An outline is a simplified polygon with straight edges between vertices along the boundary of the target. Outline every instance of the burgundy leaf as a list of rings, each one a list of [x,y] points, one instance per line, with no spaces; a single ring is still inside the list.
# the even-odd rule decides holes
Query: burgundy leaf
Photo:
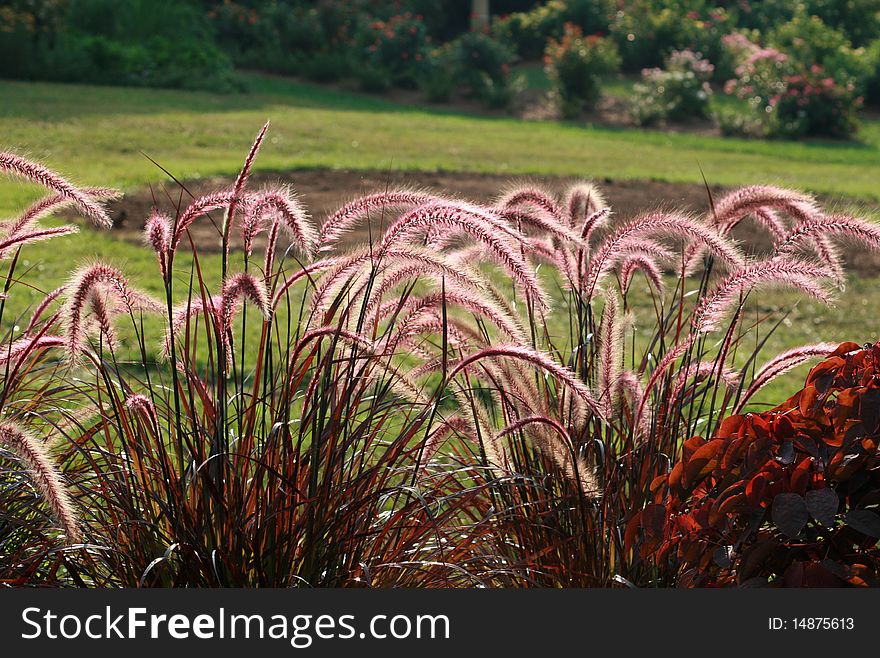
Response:
[[[846,524],[861,533],[874,538],[880,538],[880,515],[870,510],[855,510],[848,513],[845,518]]]
[[[792,538],[796,537],[807,523],[809,516],[807,506],[803,497],[795,493],[782,493],[775,496],[772,506],[772,520],[782,533]]]
[[[839,505],[839,498],[835,491],[829,487],[821,489],[808,491],[805,497],[806,505],[809,512],[813,518],[824,526],[828,528],[833,526]]]

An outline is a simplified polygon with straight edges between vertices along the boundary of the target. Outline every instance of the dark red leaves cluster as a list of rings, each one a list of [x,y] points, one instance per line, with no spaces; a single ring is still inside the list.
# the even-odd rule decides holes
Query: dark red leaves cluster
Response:
[[[843,343],[829,358],[810,371],[803,389],[782,404],[764,413],[728,416],[712,439],[695,436],[686,441],[670,473],[656,478],[651,486],[655,501],[634,515],[624,533],[627,549],[635,551],[638,559],[653,561],[659,569],[673,570],[675,581],[682,586],[770,585],[775,586],[880,586],[880,456],[880,343],[862,348],[854,343]]]

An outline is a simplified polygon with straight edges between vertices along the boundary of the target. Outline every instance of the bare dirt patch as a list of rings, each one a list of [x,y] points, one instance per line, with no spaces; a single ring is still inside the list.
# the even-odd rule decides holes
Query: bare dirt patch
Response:
[[[389,172],[332,170],[302,170],[279,174],[255,174],[248,185],[251,190],[269,184],[288,184],[294,189],[315,220],[320,224],[326,216],[351,199],[375,191],[400,187],[414,187],[479,202],[489,202],[513,182],[529,181],[559,192],[576,179],[552,177],[513,178],[507,175],[460,173]],[[142,244],[144,222],[155,207],[173,216],[177,207],[187,205],[191,194],[196,196],[230,186],[233,178],[215,177],[184,182],[186,191],[173,183],[131,193],[110,205],[115,231],[126,240]],[[657,207],[674,208],[703,213],[709,208],[707,188],[700,184],[678,184],[654,181],[597,181],[619,221]],[[200,219],[189,228],[192,239],[201,251],[216,251],[220,249],[220,213],[213,220]],[[753,253],[766,252],[771,245],[769,238],[747,222],[740,225],[734,235]],[[880,258],[864,252],[846,252],[849,269],[865,276],[876,276],[880,269]],[[365,240],[369,229],[365,227],[347,238],[352,242]],[[726,191],[721,186],[710,186],[711,195],[716,199]],[[240,238],[233,234],[232,249],[240,248]],[[380,230],[375,224],[372,231]]]

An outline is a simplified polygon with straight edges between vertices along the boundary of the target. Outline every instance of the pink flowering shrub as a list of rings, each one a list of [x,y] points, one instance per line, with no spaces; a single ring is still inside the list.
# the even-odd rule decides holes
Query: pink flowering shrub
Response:
[[[643,70],[641,81],[634,86],[635,95],[632,104],[632,114],[635,122],[641,125],[648,125],[663,120],[676,120],[705,117],[709,116],[709,107],[712,91],[709,81],[714,71],[714,66],[699,54],[689,50],[671,52],[664,69],[655,68]]]
[[[740,61],[735,71],[736,77],[725,84],[725,90],[748,102],[764,134],[775,137],[794,138],[811,135],[825,135],[835,137],[847,137],[856,131],[855,113],[861,105],[862,99],[856,95],[854,82],[839,83],[817,63],[806,67],[800,62],[774,48],[761,47],[742,38],[731,36],[724,43]]]

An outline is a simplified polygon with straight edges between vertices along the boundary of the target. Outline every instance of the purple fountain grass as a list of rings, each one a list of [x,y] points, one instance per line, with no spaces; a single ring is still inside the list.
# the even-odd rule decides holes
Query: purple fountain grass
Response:
[[[710,219],[713,225],[717,227],[722,235],[728,236],[737,224],[747,217],[752,217],[756,223],[766,229],[773,237],[777,244],[789,232],[779,218],[775,211],[783,212],[795,220],[797,224],[811,223],[822,214],[813,197],[791,190],[770,186],[750,186],[732,192],[721,199],[714,206]],[[831,243],[823,235],[814,234],[812,241],[820,257],[832,270],[837,279],[842,281],[842,268],[839,257]],[[691,272],[702,250],[692,248],[685,256],[686,271]]]
[[[79,229],[73,225],[66,225],[61,227],[40,229],[32,231],[18,233],[10,237],[0,239],[0,258],[5,257],[9,251],[29,243],[47,240],[56,237],[78,233]]]
[[[453,211],[457,210],[470,216],[475,217],[505,236],[514,244],[523,249],[527,248],[528,241],[525,235],[503,213],[496,210],[465,201],[448,199],[434,204],[428,204],[422,207],[430,207],[440,206]],[[438,224],[427,226],[425,243],[432,248],[439,249],[449,246],[461,235],[468,235],[467,231],[459,227]],[[407,233],[421,233],[421,227],[414,227]],[[408,214],[416,213],[418,208],[411,210]],[[388,228],[387,233],[392,229],[393,225]]]
[[[462,437],[475,443],[479,443],[471,422],[460,416],[453,416],[447,419],[442,419],[437,427],[431,431],[424,443],[420,457],[420,471],[425,472],[442,445],[450,436],[455,435]]]
[[[316,282],[312,277],[335,266],[338,262],[338,258],[328,258],[303,267],[284,279],[282,283],[274,292],[271,306],[273,311],[277,309],[282,300],[286,298],[291,288],[298,282],[306,278],[316,286]]]
[[[296,368],[298,357],[309,343],[317,339],[330,337],[347,345],[362,350],[361,358],[368,361],[370,366],[366,372],[362,372],[357,376],[369,382],[377,382],[383,374],[391,377],[387,383],[391,391],[404,400],[427,408],[431,403],[430,399],[424,395],[423,390],[414,384],[411,377],[402,375],[389,361],[385,349],[380,345],[356,332],[337,326],[327,326],[310,330],[299,339],[290,360],[290,373],[288,379],[288,387],[292,388],[297,372]],[[320,383],[320,378],[315,377],[310,380],[304,396],[306,405],[314,405],[319,403],[315,394]]]
[[[782,352],[766,363],[755,373],[753,380],[749,387],[741,397],[733,411],[734,415],[741,413],[746,403],[760,390],[774,379],[811,359],[825,357],[834,352],[838,348],[838,343],[821,342],[815,344],[805,345]]]
[[[370,251],[361,251],[353,255],[326,261],[327,265],[318,280],[311,298],[311,307],[314,313],[324,312],[329,308],[335,297],[342,289],[351,284],[361,275],[364,264],[369,262],[372,268],[377,268],[380,257]]]
[[[624,405],[634,412],[632,420],[633,437],[639,440],[644,440],[649,433],[653,420],[653,410],[649,407],[646,414],[642,403],[646,398],[644,385],[641,377],[631,370],[623,369],[619,374],[617,383],[618,395]]]
[[[497,440],[496,433],[493,429],[493,424],[484,406],[472,396],[473,391],[463,388],[454,388],[453,396],[461,409],[465,410],[469,413],[465,417],[470,427],[470,435],[475,436],[475,441],[483,450],[487,462],[490,468],[497,468],[507,472],[509,466],[508,455],[503,443]]]
[[[607,210],[607,203],[600,189],[592,183],[585,181],[579,181],[569,186],[566,191],[564,199],[564,206],[567,210],[567,219],[570,227],[584,226],[590,218],[603,210]]]
[[[257,135],[247,155],[242,168],[239,172],[233,185],[233,199],[228,206],[223,228],[224,240],[228,237],[228,231],[235,213],[236,208],[242,197],[243,192],[246,186],[255,160],[270,125],[268,120],[263,126]]]
[[[66,324],[68,360],[73,363],[77,360],[84,347],[85,329],[83,318],[84,313],[90,305],[93,293],[105,291],[113,301],[119,303],[127,313],[133,313],[138,311],[149,312],[159,312],[163,308],[161,304],[147,295],[131,288],[125,276],[117,269],[101,262],[78,269],[64,287],[65,303],[62,310],[62,317]],[[112,308],[108,313],[117,311]]]
[[[558,265],[559,258],[559,254],[556,246],[548,241],[538,238],[528,238],[528,247],[529,255],[533,258],[539,258],[551,264]],[[456,252],[456,258],[461,262],[470,262],[473,258],[477,258],[484,254],[485,250],[482,245],[472,245],[467,248],[460,250]]]
[[[399,314],[395,326],[395,339],[407,335],[410,323],[415,322],[425,312],[448,305],[457,306],[491,323],[509,338],[521,343],[526,343],[526,334],[516,318],[482,296],[471,291],[457,288],[450,283],[443,291],[409,298],[402,308],[397,300],[389,301],[376,312],[380,321],[395,313]]]
[[[130,394],[125,401],[125,407],[131,411],[140,415],[149,425],[150,431],[158,432],[160,426],[158,413],[151,399],[142,394]]]
[[[619,396],[628,398],[632,406],[638,405],[644,397],[644,389],[641,377],[633,371],[626,369],[622,369],[618,376],[617,386]]]
[[[822,237],[832,236],[854,241],[861,245],[876,251],[880,250],[880,227],[875,223],[840,214],[830,215],[819,214],[815,217],[796,226],[776,247],[776,254],[791,254],[807,240]]]
[[[152,248],[156,254],[158,262],[163,279],[166,279],[168,275],[168,260],[171,241],[171,218],[154,210],[150,215],[145,225],[144,233],[144,237],[146,241]]]
[[[666,351],[663,356],[652,371],[650,376],[643,389],[641,397],[635,413],[635,427],[639,427],[646,422],[645,409],[651,393],[659,381],[661,377],[665,375],[677,359],[684,355],[687,351],[696,341],[698,334],[694,332],[688,334],[683,340]]]
[[[496,436],[496,440],[500,440],[506,436],[523,430],[534,425],[550,428],[553,432],[531,431],[529,434],[538,450],[543,454],[551,458],[566,478],[578,484],[586,497],[594,499],[602,496],[601,488],[592,469],[583,457],[577,456],[572,440],[567,431],[559,422],[546,416],[535,415],[520,419],[503,428]],[[555,439],[550,437],[560,437]]]
[[[94,199],[62,177],[43,166],[7,152],[0,152],[0,172],[20,177],[26,180],[43,186],[72,201],[84,215],[107,229],[112,226],[112,221],[105,209],[100,206]]]
[[[786,256],[779,256],[774,258],[740,268],[729,275],[701,300],[694,312],[692,324],[695,332],[699,334],[706,333],[716,330],[723,320],[728,310],[739,301],[741,295],[754,289],[774,285],[783,285],[797,289],[824,303],[831,303],[831,295],[823,286],[821,282],[828,279],[829,273],[825,267]]]
[[[480,215],[460,207],[438,204],[419,207],[403,216],[387,229],[381,244],[381,251],[387,251],[406,239],[412,232],[422,228],[435,227],[462,231],[486,245],[501,261],[514,279],[541,308],[549,308],[549,298],[541,286],[534,272],[511,244],[497,235],[497,227],[487,221]]]
[[[591,238],[594,231],[606,224],[612,215],[611,209],[607,207],[598,210],[586,217],[581,226],[580,231],[580,238],[588,247]]]
[[[507,210],[512,210],[523,205],[531,206],[549,214],[557,223],[565,223],[565,216],[562,210],[552,196],[536,187],[527,185],[513,187],[502,195],[495,203],[496,207]]]
[[[423,265],[419,263],[404,264],[386,267],[375,280],[363,283],[361,287],[353,293],[350,299],[354,303],[368,288],[372,287],[372,292],[363,305],[363,312],[366,317],[373,317],[377,308],[388,294],[396,288],[404,284],[409,285],[424,279],[432,280],[438,288],[442,286],[446,276],[439,273],[426,273]]]
[[[607,223],[611,215],[610,208],[606,207],[598,210],[588,216],[584,221],[580,232],[582,243],[575,254],[569,249],[563,249],[561,259],[564,273],[571,283],[577,282],[577,286],[581,285],[585,264],[585,259],[591,255],[591,247],[590,243],[594,230]]]
[[[361,197],[345,205],[327,218],[321,227],[318,241],[322,251],[333,249],[332,244],[340,239],[344,234],[352,229],[364,218],[375,212],[409,208],[444,201],[439,197],[422,191],[402,189],[376,193]]]
[[[10,362],[18,363],[23,357],[30,355],[38,350],[62,347],[66,346],[66,341],[63,337],[48,335],[41,335],[39,336],[23,338],[5,345],[0,345],[0,365],[4,365]]]
[[[242,168],[236,178],[233,188],[236,195],[240,195],[246,187],[248,179],[257,155],[267,132],[270,126],[270,122],[268,120],[262,127],[255,139],[247,155]]]
[[[226,278],[220,295],[210,297],[204,301],[200,298],[191,298],[172,309],[170,326],[164,337],[162,357],[167,358],[171,355],[172,342],[187,325],[191,317],[204,313],[209,317],[218,336],[219,343],[223,346],[227,368],[232,366],[232,354],[231,331],[234,319],[244,300],[248,300],[259,309],[264,319],[269,319],[272,313],[272,309],[264,282],[250,273],[240,272]]]
[[[390,251],[386,255],[387,266],[380,271],[380,280],[373,286],[373,290],[364,307],[367,317],[391,290],[406,282],[412,282],[422,277],[429,277],[439,284],[447,280],[461,288],[477,291],[483,291],[489,289],[489,284],[481,274],[473,270],[469,266],[448,260],[441,254],[433,254],[429,251],[416,248],[403,248]]]
[[[280,231],[280,223],[275,221],[271,224],[267,238],[267,248],[265,249],[263,270],[265,278],[267,282],[271,280],[273,274],[275,259],[275,252],[278,238]]]
[[[304,333],[296,343],[290,360],[292,364],[296,362],[297,358],[310,343],[321,338],[331,336],[342,340],[351,345],[356,345],[373,353],[377,352],[379,348],[375,342],[364,336],[356,332],[337,326],[328,326],[311,329]]]
[[[729,193],[716,202],[709,218],[714,225],[727,232],[742,219],[761,211],[781,210],[798,221],[807,221],[820,212],[812,196],[786,189],[772,186],[748,186]]]
[[[477,376],[485,380],[490,385],[489,390],[497,406],[505,417],[516,418],[525,415],[547,415],[551,413],[548,409],[546,398],[535,384],[534,372],[530,372],[523,361],[512,359],[481,361],[481,369],[487,376],[482,378],[478,371]]]
[[[684,214],[656,211],[641,216],[619,228],[603,242],[591,260],[585,278],[584,289],[586,298],[590,298],[605,276],[609,273],[628,250],[639,247],[640,241],[650,236],[664,236],[701,242],[714,254],[730,265],[741,267],[744,261],[742,256],[732,244],[713,230]]]
[[[829,271],[821,266],[803,261],[781,256],[743,267],[730,274],[701,299],[694,311],[691,322],[691,331],[684,339],[666,352],[652,372],[644,390],[644,396],[641,401],[636,416],[640,419],[651,392],[660,379],[678,358],[685,354],[701,335],[717,330],[731,308],[741,301],[742,295],[752,290],[773,285],[782,285],[794,288],[824,303],[830,303],[832,297],[820,282],[829,278]]]
[[[587,386],[569,369],[553,360],[549,355],[518,345],[499,345],[486,348],[476,353],[469,355],[458,361],[448,374],[448,379],[452,379],[458,374],[466,370],[473,364],[484,359],[512,358],[529,363],[553,376],[557,381],[569,388],[591,413],[600,419],[604,421],[604,410]]]
[[[267,254],[274,251],[278,233],[278,226],[282,227],[289,234],[298,250],[307,258],[311,258],[317,247],[318,235],[308,218],[308,213],[288,188],[269,189],[253,195],[248,200],[246,213],[241,228],[245,252],[249,256],[252,252],[254,236],[262,229],[264,220],[271,219],[270,235],[266,248]]]
[[[637,254],[649,257],[655,261],[658,265],[662,262],[675,262],[680,258],[671,250],[659,242],[644,237],[627,244],[622,245],[620,250],[621,254],[620,258],[624,259],[631,254]]]
[[[64,530],[68,543],[75,544],[81,540],[78,517],[58,469],[46,451],[45,444],[23,428],[7,419],[0,423],[0,443],[19,457],[31,476],[37,488],[57,521]]]
[[[222,304],[221,296],[209,297],[205,300],[199,297],[191,297],[176,306],[172,310],[170,323],[165,334],[161,356],[166,359],[170,356],[172,341],[181,334],[191,318],[205,313],[214,325],[216,331],[220,331],[220,311]]]
[[[225,190],[203,196],[193,201],[178,217],[173,227],[171,235],[169,253],[173,256],[179,246],[180,242],[190,225],[198,218],[216,210],[225,209],[240,199],[234,190]]]
[[[116,345],[115,333],[112,324],[112,313],[105,301],[101,291],[94,287],[90,290],[87,303],[91,317],[95,319],[100,334],[106,341],[107,346],[111,351],[115,351]]]
[[[97,405],[100,418],[78,419],[69,428],[78,478],[98,485],[76,491],[90,506],[96,538],[109,547],[99,560],[64,554],[64,568],[87,582],[199,585],[286,585],[295,577],[309,584],[400,584],[397,574],[384,582],[375,575],[388,564],[419,563],[417,582],[441,583],[446,576],[425,575],[442,562],[494,584],[611,584],[616,574],[639,585],[666,582],[662,565],[646,564],[624,547],[623,530],[634,512],[659,501],[655,484],[693,430],[710,437],[732,405],[739,411],[766,382],[834,346],[822,343],[783,353],[763,366],[747,389],[729,368],[747,344],[742,303],[751,290],[779,284],[828,301],[837,239],[847,237],[880,249],[880,229],[850,217],[822,215],[807,195],[758,186],[727,195],[704,218],[662,209],[615,223],[599,189],[579,182],[557,196],[531,184],[511,190],[492,207],[420,191],[399,190],[369,195],[342,206],[317,232],[288,188],[248,192],[248,178],[267,132],[264,125],[232,187],[194,200],[173,219],[152,213],[143,237],[155,252],[165,285],[165,353],[174,355],[174,365],[149,363],[141,333],[154,325],[135,326],[145,370],[94,354],[91,343],[114,346],[119,315],[160,305],[132,288],[117,269],[101,264],[84,268],[38,305],[24,334],[15,331],[0,350],[0,365],[12,368],[6,397],[42,427],[81,407],[56,401],[71,389]],[[174,307],[172,264],[175,250],[195,220],[225,211],[219,285],[209,281],[195,258],[188,300]],[[754,220],[773,237],[778,253],[763,261],[748,262],[729,236],[738,222]],[[57,190],[0,229],[0,242],[36,231],[39,218],[74,201]],[[724,267],[720,276],[707,269],[697,289],[682,276],[673,292],[663,293],[665,273],[704,249]],[[311,263],[312,253],[335,249],[349,231],[381,214],[384,225],[369,245],[344,245],[338,256]],[[562,274],[572,288],[560,318],[544,313],[549,288]],[[228,266],[229,230],[239,221],[245,252],[241,273]],[[73,377],[51,358],[58,347],[88,357]],[[295,268],[274,249],[282,231],[290,232]],[[156,546],[187,545],[173,560],[155,564]],[[632,311],[646,307],[649,318],[638,334],[631,329]],[[645,277],[651,298],[633,292],[635,277]],[[43,524],[30,501],[20,514]],[[268,247],[251,266],[257,238]],[[241,525],[241,509],[260,522]],[[79,190],[97,204],[98,191]],[[706,336],[727,327],[721,341]],[[26,378],[31,370],[51,383]]]
[[[605,405],[606,416],[610,417],[617,398],[618,390],[616,386],[622,366],[623,352],[623,337],[622,324],[620,316],[621,310],[616,292],[610,291],[606,293],[599,328],[599,363],[597,387],[600,402]]]
[[[724,382],[727,386],[734,387],[739,383],[739,373],[732,368],[724,367],[723,362],[719,363],[712,361],[702,361],[690,364],[675,375],[671,389],[666,399],[666,416],[671,415],[676,405],[681,404],[681,397],[689,381],[695,385],[710,377],[717,376],[719,367],[721,367],[720,380]]]
[[[256,306],[267,320],[272,312],[264,282],[253,275],[245,272],[239,272],[227,278],[223,285],[220,310],[221,326],[224,331],[230,331],[235,311],[243,300],[248,300]]]
[[[258,133],[244,162],[242,168],[237,176],[232,188],[232,195],[226,207],[221,230],[221,240],[223,257],[222,262],[222,274],[225,278],[227,272],[229,244],[229,234],[238,206],[244,200],[244,191],[257,154],[269,128],[268,120]],[[176,250],[179,239],[173,240],[172,248]],[[168,255],[169,260],[173,259],[173,254]]]
[[[40,302],[35,308],[31,316],[31,318],[23,333],[30,334],[35,328],[50,305],[62,295],[67,287],[63,285],[46,294]]]
[[[583,239],[574,231],[569,227],[557,221],[552,215],[529,212],[521,210],[501,210],[500,213],[505,219],[513,225],[522,226],[531,226],[540,230],[546,235],[551,235],[577,246],[583,246]]]
[[[0,228],[6,232],[6,237],[11,237],[31,227],[38,221],[68,207],[75,205],[75,201],[67,196],[59,193],[55,193],[42,198],[30,206],[16,218],[3,223]],[[123,195],[116,189],[100,188],[81,188],[81,192],[98,202],[114,201]]]
[[[658,293],[662,295],[665,289],[662,270],[657,264],[655,260],[642,253],[636,252],[626,255],[621,262],[619,271],[621,290],[626,295],[637,272],[641,272]]]
[[[775,243],[784,239],[788,231],[788,227],[783,222],[775,211],[771,209],[757,209],[752,213],[755,223],[766,230],[772,237]],[[722,228],[722,233],[728,236],[737,223],[731,222]]]
[[[325,310],[334,292],[351,283],[361,274],[373,276],[380,273],[383,277],[380,293],[372,295],[367,308],[371,308],[389,290],[398,283],[404,280],[407,274],[414,278],[423,275],[439,278],[447,278],[465,288],[479,290],[487,288],[489,283],[483,277],[468,266],[450,260],[442,254],[418,247],[405,244],[393,247],[379,255],[368,249],[362,249],[337,260],[326,274],[322,276],[312,298],[312,308],[321,311]],[[362,272],[369,265],[370,273]],[[356,293],[353,300],[359,297]]]
[[[818,256],[820,261],[826,266],[841,288],[845,285],[845,280],[843,260],[839,251],[827,235],[814,235],[809,242],[811,246]]]
[[[447,317],[445,321],[437,312],[427,314],[414,322],[408,323],[406,334],[406,338],[424,334],[441,335],[446,331],[449,347],[463,349],[469,346],[471,340],[480,345],[485,342],[479,331],[453,318]]]

